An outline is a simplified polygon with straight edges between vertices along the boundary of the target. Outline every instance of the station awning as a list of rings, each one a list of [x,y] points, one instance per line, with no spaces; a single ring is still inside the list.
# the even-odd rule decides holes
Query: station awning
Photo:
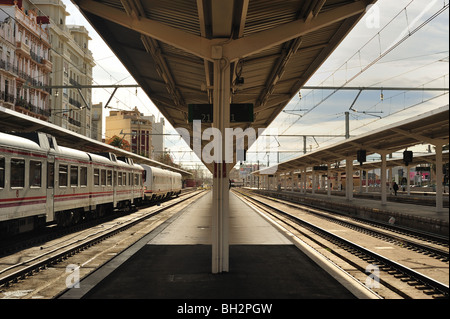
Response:
[[[332,165],[349,157],[356,159],[358,150],[366,150],[366,155],[375,154],[387,154],[423,143],[428,144],[449,144],[449,106],[447,105],[432,111],[418,115],[391,125],[375,130],[359,136],[353,137],[332,145],[278,164],[276,168],[277,173],[289,172],[304,167],[309,167],[321,165]],[[254,172],[254,174],[263,174],[275,171],[274,166],[267,169]],[[365,166],[374,165],[366,161]]]
[[[174,128],[185,128],[192,134],[192,125],[189,121],[189,104],[213,104],[214,76],[213,61],[220,59],[222,63],[231,65],[231,104],[253,104],[253,118],[230,123],[230,128],[266,128],[277,116],[364,15],[368,6],[377,1],[361,0],[350,1],[344,0],[226,0],[169,0],[72,0],[121,61],[148,96]],[[202,130],[211,127],[212,123],[203,123]],[[212,171],[212,164],[205,165]],[[210,141],[202,141],[203,146]]]

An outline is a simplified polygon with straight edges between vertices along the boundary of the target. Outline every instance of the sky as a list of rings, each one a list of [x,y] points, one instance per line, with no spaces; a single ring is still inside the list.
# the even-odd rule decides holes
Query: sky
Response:
[[[394,87],[424,88],[449,87],[449,12],[448,7],[435,17],[431,18],[449,3],[444,0],[380,0],[366,14],[310,79],[305,86],[317,86],[340,87],[344,86],[389,88]],[[358,91],[336,90],[311,90],[301,89],[301,97],[295,96],[269,127],[277,127],[279,135],[307,135],[307,149],[311,150],[338,142],[343,138],[332,136],[345,134],[345,112],[350,111],[350,135],[357,135],[431,110],[448,104],[448,91],[404,91],[384,89],[383,91],[362,91],[355,101]],[[119,84],[137,84],[134,80],[70,0],[63,0],[70,15],[66,19],[66,23],[86,26],[92,39],[89,44],[96,64],[93,71],[94,85]],[[157,119],[163,116],[141,89],[128,89],[122,88],[116,92],[109,106],[125,110],[137,107],[141,113],[155,115]],[[199,165],[199,160],[178,136],[168,136],[165,140],[165,146],[170,150],[175,162],[190,167]],[[298,152],[303,151],[303,138],[291,138],[278,136],[279,161],[283,161],[298,156]],[[112,93],[112,89],[93,89],[92,102],[105,104]],[[166,120],[166,133],[176,133],[170,124]],[[249,162],[256,162],[260,158],[252,157],[250,148],[249,153]],[[417,150],[424,153],[428,146],[420,146]],[[311,137],[315,135],[331,135],[328,137]],[[271,158],[271,162],[278,160]]]

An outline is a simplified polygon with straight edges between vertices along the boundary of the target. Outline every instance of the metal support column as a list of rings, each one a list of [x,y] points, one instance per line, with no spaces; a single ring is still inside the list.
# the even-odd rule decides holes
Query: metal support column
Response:
[[[213,126],[221,131],[221,141],[216,143],[214,151],[221,151],[220,156],[215,157],[213,181],[213,201],[212,224],[212,274],[220,273],[229,271],[229,187],[228,166],[232,164],[225,163],[225,128],[229,127],[230,109],[230,64],[224,59],[218,59],[214,61],[214,77]]]
[[[368,193],[369,189],[369,170],[364,171],[366,172],[365,179],[365,192]]]
[[[328,164],[327,177],[327,197],[330,198],[331,196],[331,187],[332,189],[331,180],[331,167],[332,163],[330,163]]]
[[[360,169],[359,172],[359,193],[362,194],[363,190],[363,176],[364,175],[363,171],[364,173],[363,169]]]
[[[353,199],[353,161],[352,157],[347,157],[346,160],[346,199],[350,201]]]
[[[314,196],[316,189],[316,171],[314,170],[312,170],[312,192],[311,192]]]
[[[436,155],[436,211],[439,212],[443,212],[443,162],[442,155],[443,145],[439,144],[434,146],[437,148],[435,149]]]
[[[407,184],[406,186],[407,194],[410,195],[410,167],[409,165],[406,167],[407,171]]]
[[[381,203],[382,205],[386,205],[387,203],[387,196],[386,177],[387,171],[386,173],[387,168],[386,155],[385,153],[381,153],[381,173],[380,171],[381,179]]]

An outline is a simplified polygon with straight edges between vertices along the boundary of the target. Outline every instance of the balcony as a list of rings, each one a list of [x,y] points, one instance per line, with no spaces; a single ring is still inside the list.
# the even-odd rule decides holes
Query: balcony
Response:
[[[16,42],[16,53],[19,55],[23,55],[27,57],[30,57],[30,47],[26,44],[22,42]]]
[[[7,93],[3,91],[0,91],[0,100],[4,102],[4,103],[8,103],[12,105],[10,106],[14,105],[15,99],[14,95]]]
[[[43,58],[41,62],[43,66],[46,71],[50,72],[52,71],[53,63],[48,60],[44,58]]]
[[[81,122],[69,117],[68,119],[69,123],[78,127],[81,127]]]
[[[50,115],[49,111],[42,109],[38,108],[38,107],[23,99],[19,98],[17,98],[15,102],[15,109],[16,111],[27,115],[33,117],[46,121],[48,121],[48,118]]]
[[[18,74],[18,70],[11,62],[7,62],[4,60],[0,59],[0,71],[3,71],[13,75],[17,75]]]

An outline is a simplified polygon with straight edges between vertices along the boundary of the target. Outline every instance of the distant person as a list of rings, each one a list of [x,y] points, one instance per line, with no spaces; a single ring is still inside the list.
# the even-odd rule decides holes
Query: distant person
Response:
[[[393,191],[394,189],[395,196],[397,196],[397,192],[399,188],[399,187],[395,181],[393,185]]]

